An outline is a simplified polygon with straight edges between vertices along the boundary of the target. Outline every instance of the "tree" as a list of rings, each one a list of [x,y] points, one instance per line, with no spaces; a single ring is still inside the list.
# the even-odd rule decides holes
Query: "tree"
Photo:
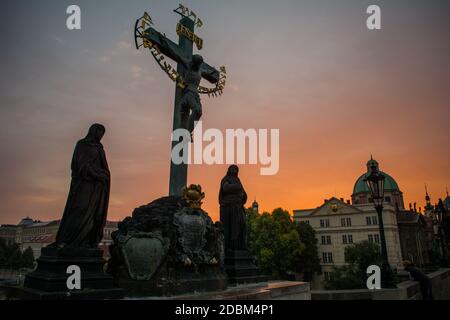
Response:
[[[33,268],[34,264],[34,256],[33,251],[31,247],[29,247],[22,253],[21,262],[21,267],[24,268]]]
[[[366,275],[366,271],[368,266],[378,264],[376,265],[381,265],[381,253],[379,245],[375,243],[366,240],[346,247],[345,252],[345,261],[351,265],[355,266],[357,271],[364,274],[364,278]]]
[[[252,226],[254,225],[254,221],[259,217],[259,214],[252,209],[252,207],[250,207],[245,209],[247,226],[247,240],[249,244],[252,243],[253,243],[254,232],[252,232]]]
[[[22,253],[20,249],[19,245],[15,243],[7,247],[6,253],[6,265],[11,268],[15,269],[19,269],[21,267],[21,263]]]
[[[266,212],[259,214],[247,210],[249,234],[249,248],[256,256],[260,267],[265,274],[271,275],[275,278],[285,279],[294,273],[300,272],[301,255],[305,248],[304,244],[300,240],[299,235],[289,213],[281,208],[277,208],[270,214]]]
[[[305,248],[300,257],[299,263],[301,272],[305,276],[303,277],[304,281],[311,281],[315,273],[321,274],[321,268],[318,250],[316,235],[315,230],[308,224],[304,222],[297,222],[295,226],[300,238],[300,241],[304,244]]]
[[[350,289],[359,289],[366,288],[366,284],[367,276],[366,271],[368,266],[373,265],[381,265],[381,254],[379,245],[368,241],[363,241],[349,246],[345,248],[345,260],[348,265],[341,267],[334,267],[330,275],[330,278],[325,280],[325,288],[329,290]]]
[[[0,266],[2,266],[6,264],[6,241],[2,238],[0,238]]]
[[[362,280],[356,273],[352,266],[343,266],[341,267],[333,267],[332,271],[330,275],[329,279],[326,279],[324,285],[325,289],[330,290],[358,289],[361,289],[365,287],[365,280],[363,283]]]
[[[27,268],[32,268],[34,265],[34,257],[32,249],[29,247],[22,253],[19,245],[15,243],[9,245],[3,240],[5,239],[0,239],[0,265],[5,267],[14,269]]]

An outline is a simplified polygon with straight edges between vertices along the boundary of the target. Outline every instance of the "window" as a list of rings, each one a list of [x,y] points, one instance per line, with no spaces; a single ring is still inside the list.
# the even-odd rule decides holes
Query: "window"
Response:
[[[377,216],[373,216],[372,219],[372,224],[374,225],[378,225],[378,223]]]
[[[352,225],[351,222],[351,218],[341,218],[341,226],[345,227],[346,226],[348,227]]]
[[[309,225],[310,225],[310,221],[309,220],[305,220],[304,222]]]
[[[323,252],[322,255],[322,262],[325,263],[332,263],[333,261],[333,257],[331,252]]]
[[[380,243],[380,239],[378,234],[369,234],[368,237],[369,242],[373,243],[373,242],[378,244]]]
[[[366,224],[369,225],[378,225],[378,221],[377,216],[372,216],[370,217],[366,217]]]
[[[342,235],[342,238],[343,244],[351,244],[353,243],[353,239],[352,235]]]
[[[331,263],[333,262],[333,257],[331,252],[330,252],[326,255],[328,255],[328,262]]]
[[[390,203],[391,203],[391,197],[390,196],[386,196],[385,198],[385,202]]]
[[[331,236],[327,235],[329,236],[321,236],[321,244],[323,245],[327,245],[331,244]]]
[[[329,272],[324,272],[324,279],[328,281],[331,280],[331,273]]]
[[[379,244],[380,243],[380,239],[378,234],[376,234],[375,233],[374,238],[375,243]]]
[[[329,227],[330,225],[329,219],[321,219],[320,222],[320,227],[324,228],[325,227]]]

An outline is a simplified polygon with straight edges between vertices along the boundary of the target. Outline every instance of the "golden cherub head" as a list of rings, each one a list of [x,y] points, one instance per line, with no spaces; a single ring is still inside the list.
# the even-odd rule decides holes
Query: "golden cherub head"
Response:
[[[194,209],[198,209],[201,208],[202,202],[205,196],[204,192],[202,192],[201,186],[192,184],[189,187],[185,186],[182,191],[182,195],[183,199],[187,202],[190,207]]]

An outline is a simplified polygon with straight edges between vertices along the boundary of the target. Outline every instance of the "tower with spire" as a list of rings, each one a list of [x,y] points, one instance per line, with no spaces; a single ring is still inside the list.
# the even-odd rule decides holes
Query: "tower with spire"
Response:
[[[446,187],[446,197],[444,201],[443,202],[444,206],[448,209],[446,210],[450,210],[450,199],[448,189],[448,187]]]
[[[254,212],[259,214],[259,205],[255,197],[255,199],[252,204],[252,208]]]
[[[424,214],[429,217],[430,216],[431,216],[434,206],[431,203],[431,199],[428,192],[427,186],[425,183],[425,191],[426,193],[425,198],[426,204],[424,208]]]

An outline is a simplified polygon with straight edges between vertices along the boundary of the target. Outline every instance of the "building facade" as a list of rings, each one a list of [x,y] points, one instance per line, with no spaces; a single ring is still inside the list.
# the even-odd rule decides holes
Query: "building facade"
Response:
[[[325,200],[322,205],[314,209],[308,209],[294,210],[294,220],[308,223],[315,230],[318,242],[319,256],[322,268],[322,275],[316,275],[312,282],[313,288],[318,289],[323,288],[323,280],[329,277],[334,266],[342,266],[346,264],[345,257],[345,248],[352,244],[366,240],[370,242],[380,243],[379,225],[378,218],[370,193],[364,181],[365,174],[363,174],[355,181],[351,200],[333,198]],[[396,181],[389,175],[383,172],[386,178],[384,187],[385,194],[383,214],[383,219],[387,249],[388,259],[391,267],[397,268],[402,260],[401,242],[397,218],[397,212],[404,209],[403,195]],[[367,168],[379,164],[372,159],[367,162]]]
[[[8,246],[12,244],[15,243],[16,231],[17,226],[15,225],[1,225],[0,228],[0,238],[4,240]]]
[[[30,247],[33,251],[36,260],[41,254],[41,249],[54,242],[59,228],[60,220],[56,220],[47,222],[36,220],[26,217],[20,221],[18,225],[0,225],[0,238],[3,238],[7,244],[17,243],[23,251]],[[108,257],[109,253],[108,246],[112,243],[111,234],[113,231],[117,230],[117,222],[107,221],[105,225],[103,238],[99,245],[99,246],[104,252],[104,257]]]
[[[402,255],[403,260],[408,260],[420,267],[431,265],[432,261],[431,257],[432,253],[433,229],[433,225],[431,220],[417,211],[397,211],[397,217]]]

